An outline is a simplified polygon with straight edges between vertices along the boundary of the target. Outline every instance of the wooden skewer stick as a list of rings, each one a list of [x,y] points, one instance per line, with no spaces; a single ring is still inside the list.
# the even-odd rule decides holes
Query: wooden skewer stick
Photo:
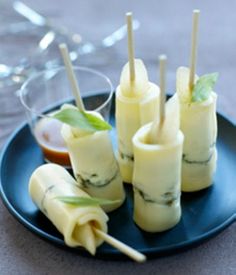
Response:
[[[146,256],[143,254],[125,244],[118,240],[114,238],[100,230],[96,228],[93,228],[95,234],[114,247],[134,260],[138,262],[142,262],[146,261]]]
[[[160,126],[162,125],[165,119],[165,110],[166,92],[165,93],[166,86],[166,80],[165,82],[166,74],[166,67],[167,59],[166,55],[160,55],[159,58],[160,70],[159,68],[160,82],[160,123],[161,121]]]
[[[135,79],[135,72],[134,55],[134,48],[133,37],[132,14],[133,13],[130,12],[126,13],[127,26],[128,42],[128,52],[129,66],[130,76],[130,80],[132,83]]]
[[[77,80],[76,79],[75,73],[73,69],[67,46],[63,43],[64,44],[60,44],[59,47],[66,69],[67,75],[69,79],[74,97],[75,97],[76,104],[80,111],[85,111],[85,110],[81,96],[81,95]]]
[[[193,10],[193,19],[192,32],[191,47],[190,66],[190,73],[189,84],[190,90],[191,92],[194,85],[195,71],[196,67],[197,53],[198,35],[198,30],[199,20],[200,10]]]
[[[166,99],[165,90],[165,81],[166,67],[167,59],[166,55],[160,55],[159,58],[159,69],[160,89],[160,115],[156,116],[151,126],[149,137],[149,142],[152,144],[157,144],[158,142],[158,134],[163,125],[165,118],[165,103]]]

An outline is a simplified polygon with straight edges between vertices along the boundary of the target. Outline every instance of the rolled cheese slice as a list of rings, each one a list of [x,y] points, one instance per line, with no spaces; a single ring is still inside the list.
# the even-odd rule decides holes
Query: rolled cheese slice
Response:
[[[185,92],[180,87],[177,81],[177,89],[180,99],[180,127],[185,137],[182,162],[182,191],[189,192],[198,191],[208,187],[213,183],[213,176],[216,169],[217,153],[216,145],[217,131],[216,105],[217,95],[212,91],[208,99],[202,102],[192,102],[184,97]],[[181,68],[178,70],[183,70],[182,77],[183,88],[188,85],[183,83],[186,74],[189,75],[185,68]],[[181,72],[179,72],[179,77],[181,77]]]
[[[177,94],[175,93],[165,104],[165,120],[161,122],[160,120],[152,122],[152,126],[148,136],[147,137],[147,142],[151,144],[166,144],[170,143],[174,140],[175,140],[180,128],[180,118],[179,99]]]
[[[159,100],[160,92],[158,86],[148,81],[146,70],[141,60],[136,60],[135,65],[137,82],[133,86],[128,84],[127,75],[127,63],[124,68],[121,77],[120,85],[117,87],[116,94],[116,125],[118,140],[118,160],[122,177],[124,182],[131,183],[133,174],[133,163],[134,159],[133,150],[132,139],[137,130],[143,125],[152,121],[153,121],[156,116],[159,116]]]
[[[112,146],[108,131],[99,131],[85,134],[80,130],[79,132],[68,125],[64,124],[61,132],[68,149],[74,175],[80,187],[89,194],[94,197],[103,198],[111,200],[118,200],[118,202],[114,202],[114,204],[110,204],[102,207],[107,213],[118,208],[123,202],[125,198],[125,194],[122,180],[119,168],[113,152]]]
[[[60,196],[71,196],[88,197],[90,196],[79,188],[76,182],[68,172],[61,166],[54,164],[45,164],[36,169],[31,176],[29,184],[29,192],[32,199],[37,206],[47,217],[64,237],[64,240],[67,245],[71,247],[82,246],[94,255],[97,247],[104,241],[94,233],[93,228],[96,228],[106,233],[107,231],[107,225],[108,217],[99,206],[93,206],[77,207],[66,204],[56,198]]]
[[[181,171],[181,167],[182,149],[184,137],[181,131],[178,131],[176,138],[172,142],[165,144],[148,144],[147,139],[151,128],[151,124],[147,124],[141,128],[133,137],[134,153],[135,160],[134,165],[133,185],[134,191],[134,220],[139,227],[148,232],[160,232],[171,228],[179,222],[181,216],[180,195]]]
[[[217,126],[216,117],[216,95],[213,91],[207,101],[200,103],[185,104],[185,103],[181,104],[181,129],[185,136],[182,164],[182,191],[189,192],[201,190],[209,186],[213,183],[213,176],[216,169],[217,152],[216,147]]]

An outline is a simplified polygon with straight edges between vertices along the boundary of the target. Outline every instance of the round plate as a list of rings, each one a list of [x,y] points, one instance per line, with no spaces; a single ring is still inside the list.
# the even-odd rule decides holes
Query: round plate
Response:
[[[218,165],[214,180],[214,185],[206,190],[200,192],[189,194],[182,194],[182,217],[180,222],[172,229],[162,233],[153,234],[144,232],[135,225],[132,218],[132,190],[130,186],[126,186],[127,198],[123,206],[109,215],[109,234],[149,256],[154,256],[168,254],[196,245],[218,233],[233,222],[236,218],[236,198],[235,194],[236,162],[236,127],[224,117],[218,114],[218,124],[219,134],[217,143],[218,155]],[[3,201],[10,212],[24,225],[33,232],[47,240],[81,254],[89,255],[83,248],[70,248],[66,246],[61,235],[51,223],[37,208],[33,203],[28,192],[28,184],[31,173],[39,166],[43,163],[43,157],[40,149],[33,138],[27,125],[25,124],[13,134],[3,150],[1,159],[0,190]],[[124,258],[120,252],[106,244],[104,244],[97,249],[96,257],[109,258]],[[111,123],[114,124],[114,102],[113,102]],[[115,138],[115,129],[111,133],[113,141]]]

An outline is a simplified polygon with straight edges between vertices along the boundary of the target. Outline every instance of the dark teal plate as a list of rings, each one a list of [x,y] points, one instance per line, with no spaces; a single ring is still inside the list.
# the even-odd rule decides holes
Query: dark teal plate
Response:
[[[196,245],[213,236],[221,231],[236,220],[236,127],[229,120],[218,114],[218,125],[219,133],[217,145],[218,151],[218,165],[214,180],[214,185],[206,190],[196,193],[182,195],[182,218],[178,225],[172,229],[162,233],[154,234],[146,233],[141,230],[133,223],[132,216],[132,191],[130,187],[127,187],[127,200],[123,206],[109,215],[110,219],[108,226],[109,226],[109,234],[151,257],[174,253]],[[84,249],[78,248],[68,248],[65,244],[62,236],[50,222],[36,207],[31,200],[28,191],[28,183],[31,173],[39,166],[43,163],[43,157],[40,149],[33,138],[27,125],[25,124],[17,130],[10,138],[2,152],[0,165],[1,169],[0,174],[0,192],[4,203],[13,216],[30,230],[42,238],[55,244],[79,253],[85,255],[89,255]],[[120,252],[104,243],[97,251],[96,257],[111,259],[124,257]],[[112,116],[111,120],[114,124],[114,108],[112,108]],[[114,138],[114,131],[111,136]]]

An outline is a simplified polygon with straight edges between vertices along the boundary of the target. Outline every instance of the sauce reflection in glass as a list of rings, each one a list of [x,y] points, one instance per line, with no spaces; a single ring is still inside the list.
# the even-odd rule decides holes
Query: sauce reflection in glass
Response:
[[[62,165],[66,167],[71,167],[68,151],[66,147],[65,143],[61,135],[61,128],[62,124],[60,121],[46,117],[40,119],[35,126],[34,130],[34,134],[38,143],[42,150],[44,155],[45,161],[55,163]]]

